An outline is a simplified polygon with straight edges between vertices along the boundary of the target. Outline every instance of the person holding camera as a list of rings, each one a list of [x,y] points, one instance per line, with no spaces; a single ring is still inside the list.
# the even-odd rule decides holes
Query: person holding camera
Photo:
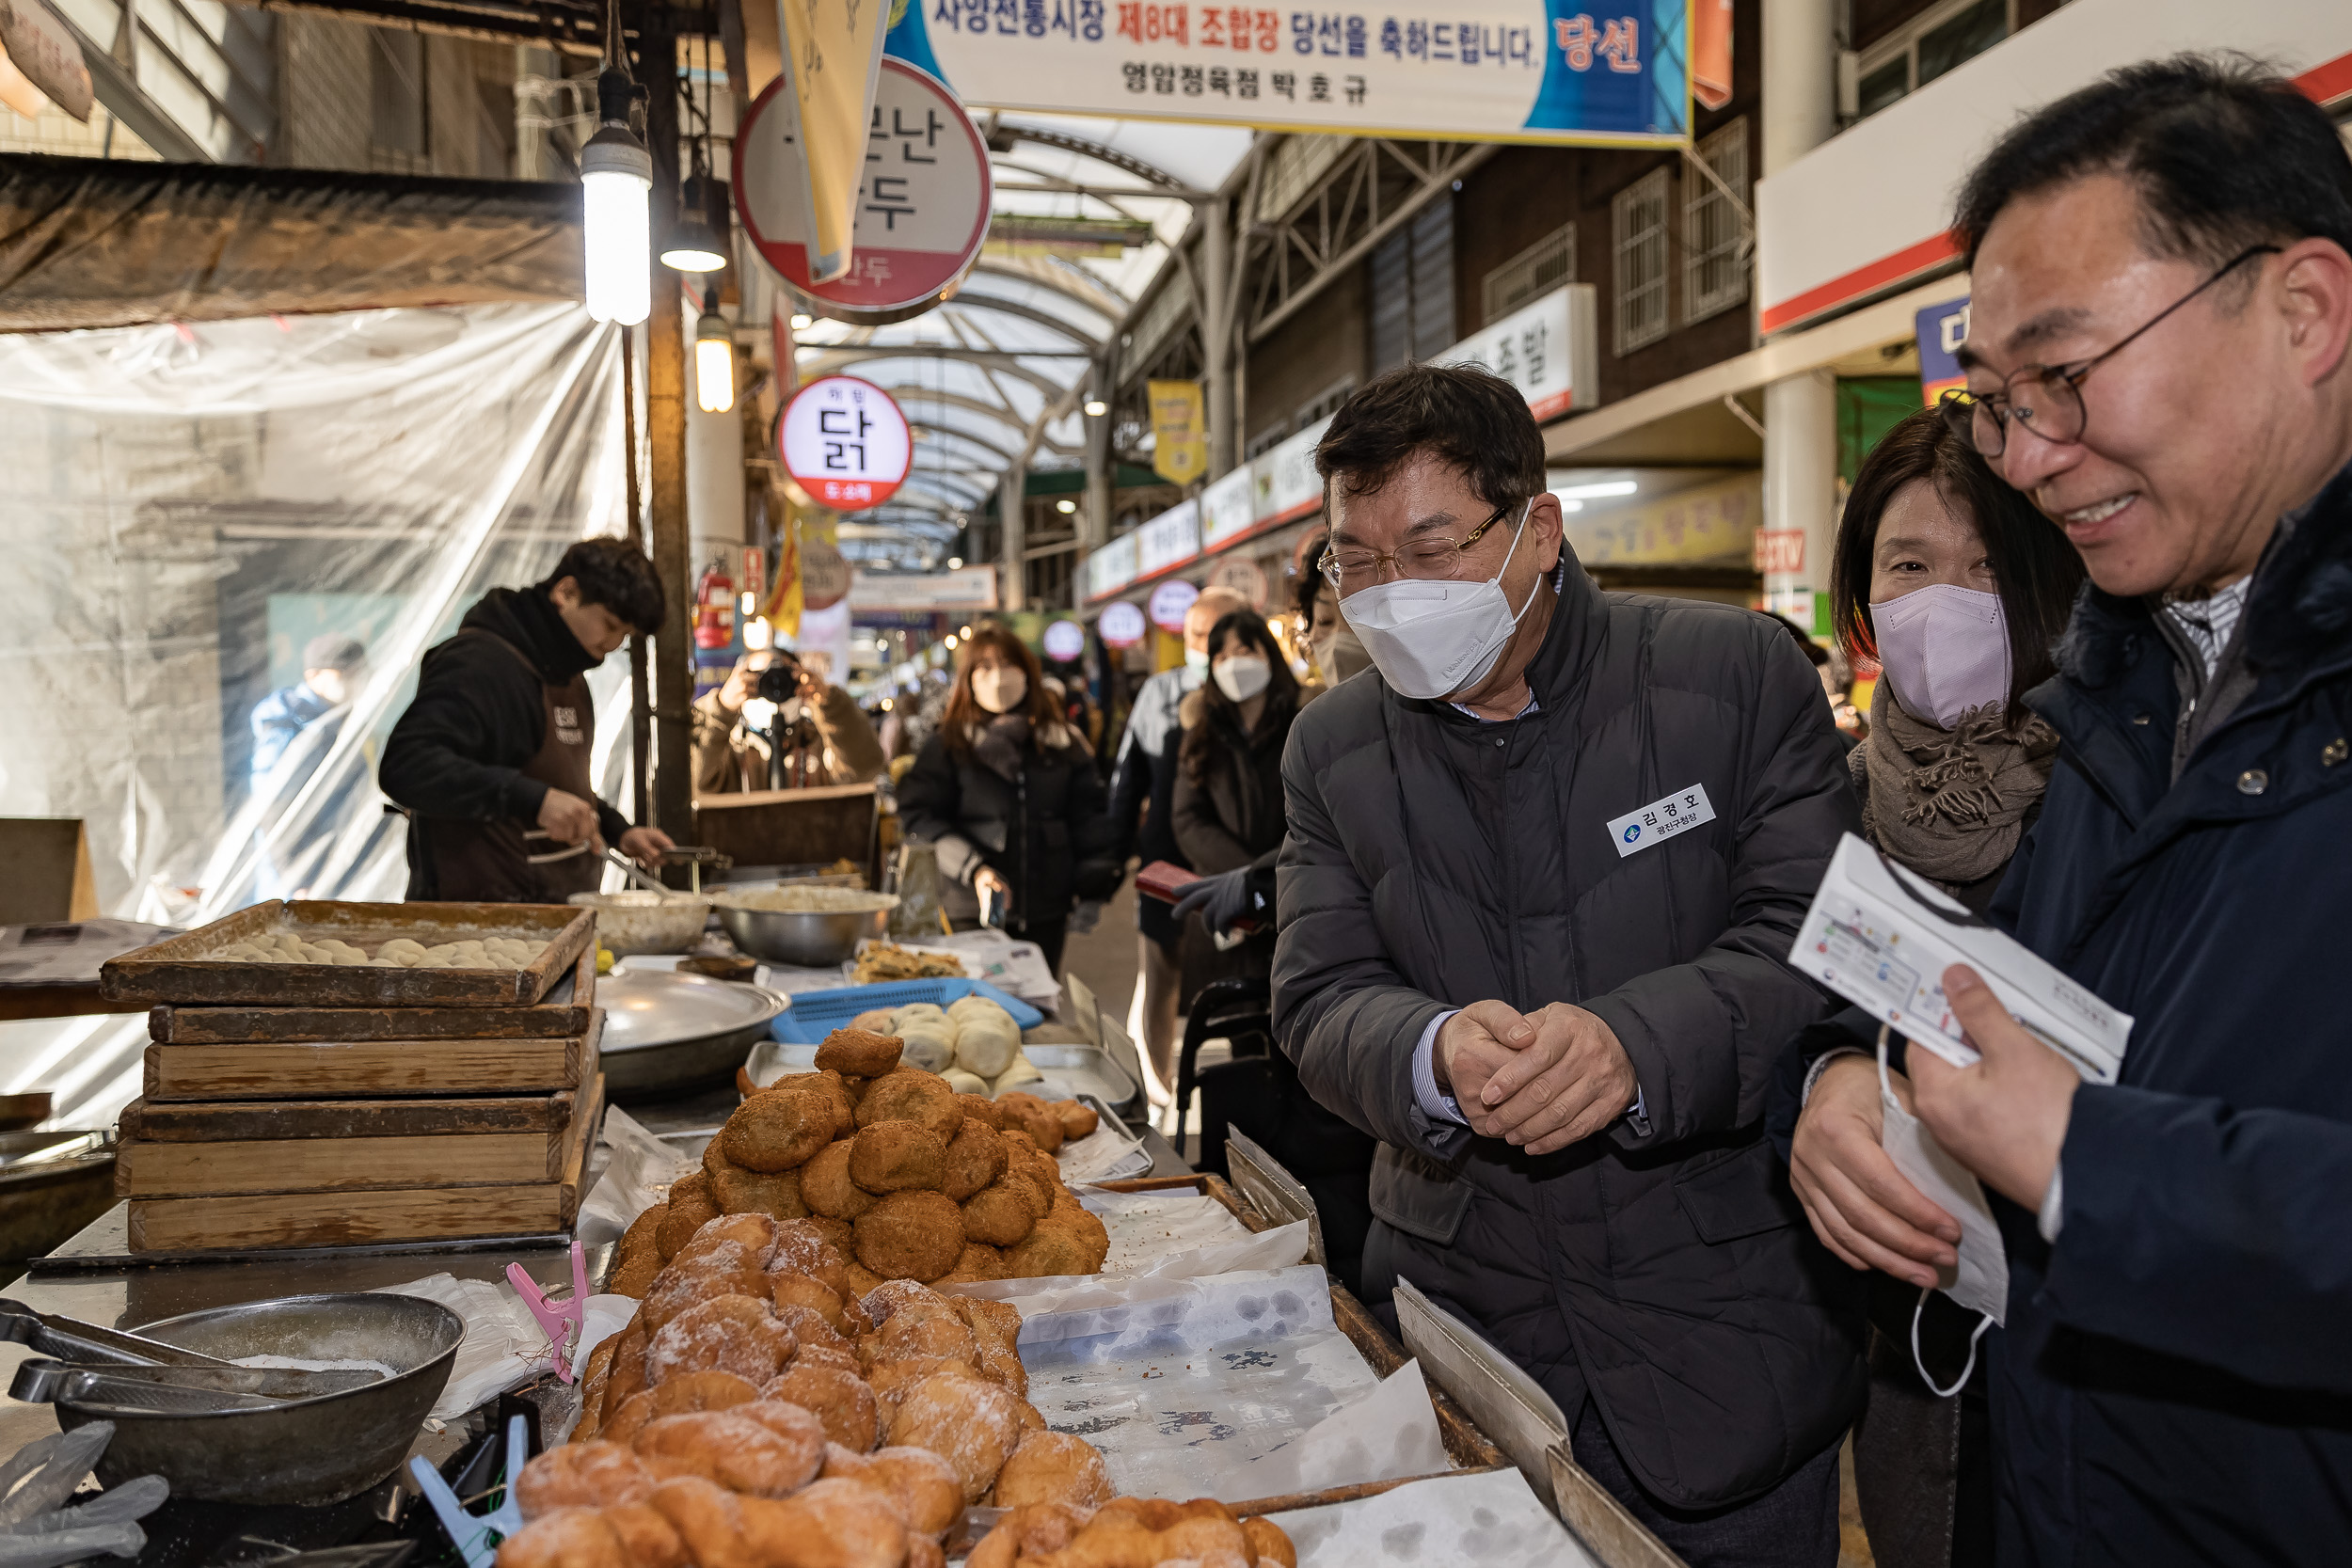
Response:
[[[1123,869],[1116,857],[1117,834],[1105,809],[1105,790],[1082,736],[1068,722],[1045,688],[1038,659],[1017,636],[1000,624],[978,625],[960,651],[958,673],[942,721],[898,787],[905,833],[937,845],[944,911],[962,929],[984,920],[1037,945],[1057,974],[1071,912],[1078,899],[1102,900],[1117,889]]]
[[[695,794],[704,796],[744,791],[864,783],[879,778],[886,767],[886,756],[870,721],[849,693],[787,650],[750,653],[739,661],[723,684],[693,704],[691,742]]]

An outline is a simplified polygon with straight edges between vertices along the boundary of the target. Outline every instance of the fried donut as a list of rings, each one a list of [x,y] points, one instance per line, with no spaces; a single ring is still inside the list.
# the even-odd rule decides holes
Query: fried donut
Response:
[[[608,1442],[628,1444],[648,1421],[663,1417],[727,1409],[757,1399],[758,1387],[736,1373],[710,1370],[677,1374],[634,1396],[615,1412],[605,1432]]]
[[[846,1077],[872,1078],[890,1073],[899,1066],[904,1040],[898,1037],[852,1027],[833,1030],[816,1053],[815,1064],[818,1069],[832,1069]]]
[[[907,1390],[890,1422],[890,1444],[926,1449],[946,1460],[958,1475],[966,1503],[975,1502],[987,1492],[1020,1438],[1014,1397],[992,1383],[947,1373],[936,1373]]]
[[[853,1182],[850,1167],[853,1139],[840,1139],[820,1149],[800,1171],[802,1199],[814,1215],[851,1222],[871,1208],[875,1196]]]
[[[1062,1121],[1047,1102],[1034,1096],[1015,1090],[997,1097],[996,1102],[1006,1130],[1025,1132],[1040,1151],[1049,1154],[1058,1151],[1065,1135]]]
[[[762,1426],[771,1435],[787,1446],[796,1455],[805,1456],[809,1476],[815,1476],[821,1467],[828,1441],[822,1423],[814,1413],[798,1403],[763,1398],[731,1412]]]
[[[771,1381],[794,1354],[798,1344],[791,1329],[780,1321],[765,1295],[730,1294],[699,1303],[677,1314],[654,1334],[646,1354],[646,1377],[656,1388],[680,1373],[707,1370],[729,1371],[756,1386]]]
[[[934,1538],[946,1532],[961,1514],[964,1508],[961,1481],[946,1459],[918,1448],[885,1448],[865,1456],[837,1446],[829,1449],[822,1479],[866,1485],[889,1498],[905,1528],[918,1536]]]
[[[732,1492],[701,1475],[687,1473],[661,1481],[655,1488],[649,1504],[680,1536],[690,1560],[698,1568],[766,1568],[762,1560],[755,1556],[744,1541],[740,1505]]]
[[[1023,1398],[1017,1404],[1015,1413],[1025,1437],[1029,1433],[1049,1430],[1042,1415],[1033,1403]]]
[[[917,1317],[963,1316],[953,1298],[942,1294],[914,1280],[901,1278],[888,1281],[877,1287],[861,1299],[860,1305],[869,1319],[873,1329],[877,1331],[901,1313]]]
[[[1296,1549],[1285,1532],[1269,1519],[1263,1516],[1251,1516],[1241,1521],[1241,1527],[1258,1568],[1297,1568]]]
[[[911,1120],[877,1121],[859,1130],[850,1145],[847,1170],[852,1182],[865,1192],[879,1196],[914,1189],[937,1190],[941,1187],[947,1146],[928,1129]]]
[[[1016,1351],[1011,1345],[987,1338],[979,1338],[975,1354],[973,1363],[984,1376],[1018,1395],[1025,1396],[1029,1386],[1026,1371]]]
[[[998,1473],[990,1498],[994,1507],[1016,1508],[1040,1503],[1060,1503],[1090,1511],[1109,1500],[1113,1490],[1101,1451],[1079,1437],[1047,1431],[1024,1435]]]
[[[853,1292],[861,1294],[886,1281],[883,1276],[867,1268],[853,1258],[845,1267]]]
[[[839,1263],[846,1257],[847,1227],[817,1215],[777,1224],[775,1243],[767,1267],[771,1274],[797,1273],[823,1279],[829,1268]]]
[[[795,1364],[759,1392],[763,1401],[781,1401],[807,1410],[819,1421],[830,1442],[861,1454],[879,1446],[882,1433],[880,1406],[872,1388],[853,1372],[797,1358]]]
[[[609,1292],[642,1298],[664,1261],[656,1235],[667,1212],[665,1205],[657,1204],[647,1208],[628,1226],[616,1248],[610,1278],[604,1289]]]
[[[633,1568],[691,1568],[683,1538],[649,1502],[606,1507],[603,1511],[607,1522],[620,1538]]]
[[[599,1414],[601,1422],[608,1425],[625,1401],[645,1387],[644,1359],[651,1333],[644,1323],[642,1310],[616,1338],[617,1345],[606,1382],[604,1402]]]
[[[936,1357],[912,1357],[876,1364],[866,1372],[866,1378],[885,1414],[885,1422],[894,1416],[908,1390],[935,1375],[960,1376],[977,1381],[983,1379],[977,1368],[970,1363]]]
[[[956,1097],[958,1105],[968,1120],[975,1120],[993,1131],[1000,1130],[1004,1124],[1002,1115],[993,1101],[983,1096],[975,1094],[961,1094]]]
[[[960,1295],[948,1298],[974,1331],[976,1338],[997,1340],[1008,1346],[1017,1343],[1023,1321],[1020,1311],[1007,1303]]]
[[[954,1140],[946,1147],[940,1180],[934,1184],[952,1199],[961,1202],[995,1180],[1007,1169],[1008,1156],[997,1135],[987,1126],[967,1117]]]
[[[1009,1174],[972,1196],[961,1207],[963,1238],[968,1242],[1008,1248],[1023,1241],[1030,1232],[1039,1218],[1023,1185],[1017,1185]]]
[[[870,1489],[846,1481],[826,1482],[821,1480],[798,1494],[778,1501],[745,1499],[740,1506],[744,1540],[756,1560],[775,1566],[804,1565],[808,1568],[902,1568],[908,1560],[907,1531],[887,1500]]]
[[[803,1343],[790,1365],[796,1368],[803,1366],[820,1366],[847,1371],[854,1375],[863,1375],[865,1368],[853,1352],[836,1348],[831,1345]]]
[[[628,1446],[608,1441],[568,1445],[544,1452],[529,1462],[516,1483],[516,1503],[525,1520],[534,1519],[563,1508],[639,1502],[649,1497],[655,1481]]]
[[[776,1173],[758,1173],[732,1167],[713,1177],[714,1197],[726,1216],[764,1216],[780,1220],[805,1217],[810,1212],[801,1193],[801,1170],[789,1169]]]
[[[565,1508],[532,1521],[501,1544],[495,1560],[499,1568],[635,1568],[621,1539],[600,1511],[590,1508]]]
[[[834,1104],[830,1098],[810,1090],[769,1090],[745,1101],[729,1117],[719,1136],[727,1159],[748,1170],[771,1174],[800,1166],[834,1139]]]
[[[966,1239],[962,1216],[954,1201],[934,1191],[903,1191],[887,1195],[855,1223],[855,1251],[859,1262],[882,1278],[900,1277],[929,1281],[953,1271]]]
[[[804,1308],[836,1335],[845,1329],[848,1322],[840,1296],[823,1282],[809,1275],[791,1273],[769,1275],[772,1296],[781,1316],[789,1316],[782,1309],[794,1307]],[[795,1331],[804,1349],[809,1340],[795,1323]]]
[[[902,1069],[873,1080],[857,1104],[856,1120],[861,1129],[880,1121],[907,1120],[920,1123],[939,1137],[943,1144],[952,1141],[961,1128],[962,1117],[955,1094],[938,1075],[917,1069]]]
[[[750,1252],[736,1242],[722,1242],[712,1252],[690,1264],[666,1266],[645,1297],[640,1311],[649,1331],[657,1332],[672,1319],[697,1303],[728,1295],[768,1295],[771,1290],[766,1273],[753,1261]]]
[[[775,1245],[776,1227],[771,1216],[749,1213],[726,1213],[707,1222],[670,1260],[675,1265],[686,1265],[722,1251],[722,1243],[732,1243],[743,1248],[753,1267],[765,1269]],[[733,1254],[724,1254],[732,1264]]]
[[[813,1309],[794,1304],[777,1304],[772,1308],[777,1320],[790,1329],[796,1341],[796,1354],[813,1349],[828,1349],[847,1354],[852,1350],[851,1342],[838,1333]]]
[[[606,1337],[591,1353],[580,1375],[580,1416],[567,1443],[581,1444],[594,1438],[601,1422],[603,1404],[612,1368],[622,1336],[616,1333]]]
[[[1043,1503],[1022,1506],[1007,1513],[966,1559],[965,1568],[1011,1568],[1025,1557],[1048,1557],[1065,1550],[1087,1524],[1089,1513],[1060,1504]]]
[[[1060,1121],[1066,1142],[1089,1136],[1100,1126],[1100,1115],[1095,1110],[1073,1099],[1050,1102],[1048,1108],[1054,1112]]]
[[[873,1337],[872,1354],[877,1363],[924,1356],[933,1356],[976,1364],[976,1340],[967,1323],[951,1311],[936,1315],[899,1311],[880,1325]]]
[[[821,1434],[814,1441],[787,1439],[758,1420],[740,1414],[748,1405],[734,1410],[663,1417],[649,1423],[632,1439],[636,1453],[650,1470],[666,1480],[680,1476],[699,1476],[733,1492],[767,1497],[787,1497],[815,1477],[823,1461]],[[680,1523],[666,1508],[664,1516]],[[660,1507],[660,1487],[653,1499]]]

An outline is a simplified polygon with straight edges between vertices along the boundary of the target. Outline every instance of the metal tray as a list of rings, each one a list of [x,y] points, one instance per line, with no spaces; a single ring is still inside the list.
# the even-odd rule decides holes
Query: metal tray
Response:
[[[1100,1049],[1089,1045],[1024,1043],[1021,1050],[1038,1071],[1067,1085],[1076,1097],[1112,1106],[1130,1104],[1139,1091],[1133,1079]],[[756,1085],[787,1073],[813,1071],[818,1045],[771,1041],[761,1041],[741,1065]]]
[[[196,929],[108,960],[101,967],[101,994],[109,1001],[151,1004],[245,1004],[288,1007],[510,1007],[535,1005],[565,975],[593,939],[595,911],[563,906],[468,903],[373,903],[267,900]],[[365,946],[406,935],[431,945],[466,937],[525,936],[550,945],[522,969],[462,970],[231,962],[207,957],[239,940],[268,931],[335,937]]]
[[[729,1081],[743,1062],[745,1050],[755,1041],[765,1042],[771,1022],[790,1006],[790,997],[756,987],[676,971],[633,970],[605,977],[598,985],[597,1001],[606,1010],[601,1060],[609,1098],[659,1095]]]

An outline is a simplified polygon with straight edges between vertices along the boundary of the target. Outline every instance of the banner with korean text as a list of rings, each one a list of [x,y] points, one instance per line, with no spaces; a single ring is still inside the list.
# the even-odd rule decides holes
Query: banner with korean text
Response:
[[[910,0],[885,48],[946,81],[967,106],[1120,119],[1154,118],[1296,131],[1472,140],[1615,145],[1680,143],[1690,131],[1692,79],[1685,0],[1421,0],[1402,8],[1364,5],[1248,6],[1162,0]]]

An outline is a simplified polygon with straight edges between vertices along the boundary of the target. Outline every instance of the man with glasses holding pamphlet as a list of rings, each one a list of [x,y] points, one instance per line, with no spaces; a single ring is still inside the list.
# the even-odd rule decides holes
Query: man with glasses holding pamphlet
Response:
[[[1942,972],[1943,999],[1980,1059],[1920,1028],[1931,1050],[1889,1053],[1912,1079],[1918,1123],[1987,1189],[2006,1259],[2006,1324],[1989,1337],[1998,1562],[2090,1568],[2179,1562],[2342,1563],[2352,1551],[2352,1052],[2347,1044],[2344,898],[2352,872],[2352,163],[2329,119],[2289,83],[2243,59],[2185,56],[2125,69],[2029,117],[1985,156],[1963,190],[1956,226],[1972,268],[1966,394],[1950,407],[1996,470],[2068,533],[2092,578],[2056,656],[2060,674],[2027,698],[2064,743],[2038,821],[1990,912],[2072,990],[2129,1022],[2113,1081],[2039,1039],[1967,965]],[[1877,1072],[1865,1056],[1819,1069],[1795,1129],[1797,1183],[1823,1240],[1849,1260],[1923,1284],[1968,1272],[1961,1218],[1926,1200],[1883,1151]],[[2014,999],[2019,975],[1992,976]]]
[[[1766,1085],[1783,1041],[1829,1009],[1824,995],[1783,962],[1838,835],[1859,824],[1840,744],[1812,667],[1775,621],[1732,607],[1600,593],[1565,546],[1537,426],[1517,388],[1475,367],[1415,364],[1375,378],[1341,407],[1316,451],[1333,528],[1320,565],[1377,673],[1342,683],[1302,710],[1283,757],[1288,830],[1278,869],[1275,1030],[1313,1100],[1379,1140],[1362,1274],[1375,1302],[1402,1280],[1469,1323],[1533,1377],[1558,1405],[1579,1464],[1693,1568],[1832,1568],[1838,1557],[1836,1452],[1863,1396],[1861,1291],[1812,1242],[1761,1128]]]

